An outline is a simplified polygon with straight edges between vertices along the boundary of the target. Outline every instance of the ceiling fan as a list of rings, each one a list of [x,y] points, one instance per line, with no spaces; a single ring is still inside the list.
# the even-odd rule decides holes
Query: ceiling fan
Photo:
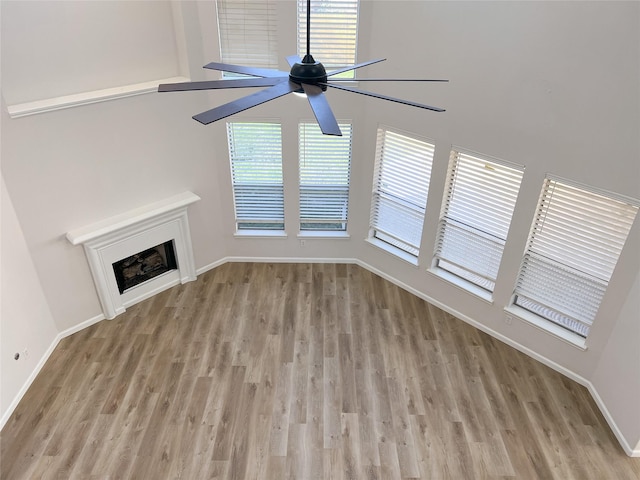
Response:
[[[307,0],[306,21],[307,25],[306,54],[301,60],[296,54],[286,58],[291,68],[289,72],[273,69],[260,68],[212,62],[204,66],[204,68],[247,75],[258,78],[245,78],[229,80],[219,80],[175,83],[159,85],[158,92],[165,92],[254,87],[269,87],[265,89],[193,116],[195,120],[206,125],[290,93],[305,93],[323,134],[340,136],[341,132],[335,117],[324,93],[328,87],[443,113],[444,109],[379,94],[339,84],[342,81],[354,81],[350,79],[330,78],[339,74],[386,60],[378,59],[353,65],[327,72],[322,64],[315,61],[310,52],[310,22],[311,0]],[[449,80],[374,78],[359,78],[355,81],[384,82],[389,81],[445,82]]]

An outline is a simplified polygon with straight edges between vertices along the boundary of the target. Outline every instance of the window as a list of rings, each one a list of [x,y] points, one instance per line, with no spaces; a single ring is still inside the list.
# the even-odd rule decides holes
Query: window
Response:
[[[217,0],[218,28],[220,38],[221,58],[222,63],[238,64],[264,68],[278,68],[276,0]],[[239,76],[241,75],[224,71],[224,76]]]
[[[337,68],[355,64],[356,57],[358,11],[358,0],[311,0],[311,25],[310,50],[315,59],[323,64],[328,71]],[[307,0],[298,0],[298,53],[301,58],[306,54],[307,24],[306,25],[307,5]],[[341,75],[353,78],[353,70]]]
[[[638,210],[637,204],[578,186],[564,180],[546,178],[544,184],[514,294],[513,304],[586,339],[621,251]]]
[[[414,257],[418,256],[421,239],[434,151],[434,145],[421,140],[385,129],[378,129],[376,159],[370,227],[370,237],[392,246]]]
[[[500,161],[490,160],[452,149],[451,153],[434,259],[434,266],[488,291],[493,292],[511,220],[523,174],[523,167],[510,166]]]
[[[227,127],[235,208],[237,230],[284,230],[284,207],[281,138],[281,125],[274,123],[227,123]]]
[[[331,136],[323,135],[317,123],[304,123],[299,125],[300,171],[300,230],[346,230],[349,193],[349,188],[351,153],[351,124],[339,124],[343,136]]]

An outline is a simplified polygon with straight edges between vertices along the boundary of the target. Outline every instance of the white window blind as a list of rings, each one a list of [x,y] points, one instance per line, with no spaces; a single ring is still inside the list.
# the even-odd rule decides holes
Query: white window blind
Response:
[[[498,161],[487,159],[452,149],[435,252],[435,266],[447,271],[489,291],[493,291],[523,174],[523,167],[510,166]]]
[[[421,140],[385,129],[378,129],[370,230],[370,236],[394,246],[417,257],[419,252],[434,152],[434,145]]]
[[[587,336],[638,209],[637,205],[580,187],[561,180],[546,178],[514,293],[514,304],[530,311],[583,337]]]
[[[221,59],[223,63],[237,64],[265,68],[278,68],[276,0],[217,0],[218,28],[220,40]],[[238,74],[225,72],[225,76],[238,76]]]
[[[328,70],[355,64],[356,56],[358,13],[359,0],[311,0],[311,27],[310,48],[312,56]],[[302,58],[306,53],[307,23],[306,25],[307,5],[307,0],[298,0],[298,54]],[[347,73],[352,77],[353,71]]]
[[[228,136],[237,229],[261,229],[284,230],[284,205],[281,138],[281,125],[274,123],[260,123],[239,122],[235,123],[227,123]]]
[[[317,123],[303,123],[299,125],[300,170],[300,230],[346,230],[349,193],[351,153],[351,124],[339,124],[343,136],[331,136],[323,135]]]

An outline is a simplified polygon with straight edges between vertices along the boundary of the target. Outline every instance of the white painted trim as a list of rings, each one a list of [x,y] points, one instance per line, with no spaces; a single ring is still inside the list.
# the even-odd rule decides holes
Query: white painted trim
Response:
[[[395,285],[409,292],[497,339],[582,385],[587,388],[624,451],[629,457],[640,457],[640,446],[632,447],[626,440],[596,389],[590,381],[570,370],[493,330],[454,309],[447,306],[427,295],[370,265],[358,259],[350,258],[303,258],[295,257],[291,258],[277,257],[224,257],[196,270],[198,275],[229,262],[282,263],[340,263],[355,264],[389,281]],[[10,405],[1,420],[0,429],[2,429],[20,401],[61,339],[90,326],[104,319],[104,315],[101,314],[62,332],[57,336],[38,363],[36,367]]]
[[[439,267],[430,267],[426,269],[426,273],[453,286],[461,291],[474,297],[490,305],[494,304],[492,293],[472,283],[454,275]]]
[[[288,234],[283,230],[272,230],[248,229],[246,230],[238,230],[234,233],[234,237],[239,238],[269,238],[284,239],[288,238]]]
[[[0,429],[2,429],[13,413],[19,403],[35,379],[61,339],[60,334],[58,334],[39,360],[34,369],[28,377],[22,387],[21,387],[12,401],[5,410],[4,414],[0,420]]]
[[[503,309],[504,311],[515,318],[519,319],[546,333],[554,336],[569,345],[585,352],[588,348],[586,342],[587,339],[576,334],[552,322],[522,308],[512,303]]]
[[[66,337],[86,328],[105,319],[104,315],[100,314],[85,321],[58,334],[51,343],[40,359],[27,379],[5,411],[0,421],[0,430],[3,429],[9,419],[24,396],[61,340]]]
[[[235,262],[270,263],[334,263],[357,264],[358,260],[357,259],[343,258],[320,258],[297,257],[226,257],[226,262]]]
[[[149,220],[161,215],[167,214],[187,206],[200,200],[199,196],[188,191],[154,203],[133,209],[124,213],[110,217],[101,221],[70,231],[66,235],[67,239],[75,246],[76,245],[87,243],[117,231]]]
[[[387,274],[363,262],[357,261],[358,265],[376,274],[431,304],[491,336],[537,360],[582,385],[585,385],[589,382],[581,376],[573,372],[511,339],[464,314],[444,304]]]
[[[350,234],[346,231],[339,231],[317,230],[307,230],[303,231],[298,231],[297,238],[302,240],[311,239],[334,239],[339,240],[343,239],[346,240],[351,238]]]
[[[401,249],[390,244],[377,239],[373,237],[368,237],[364,239],[365,244],[370,245],[380,250],[386,254],[390,255],[407,263],[415,267],[419,267],[419,261],[418,257],[411,254]]]
[[[590,381],[586,381],[586,384],[583,384],[588,390],[597,405],[621,446],[627,455],[631,457],[640,457],[640,444],[635,449],[631,446],[623,435],[615,421],[608,410],[606,405],[600,396],[595,387]]]
[[[197,276],[198,276],[212,269],[222,265],[229,262],[228,257],[224,257],[221,259],[206,265],[196,270]]]
[[[105,317],[111,319],[124,312],[126,308],[161,291],[174,286],[179,282],[185,283],[196,279],[195,266],[187,212],[187,207],[201,198],[190,192],[185,192],[155,203],[134,209],[67,233],[67,239],[74,245],[83,245]],[[112,267],[114,263],[136,253],[172,240],[177,266],[177,271],[157,276],[125,292],[120,292],[115,274]]]
[[[376,274],[435,306],[443,310],[457,318],[471,325],[498,340],[510,346],[549,367],[561,374],[587,388],[614,434],[627,455],[631,457],[640,457],[640,448],[633,449],[623,435],[607,408],[606,405],[591,382],[583,377],[540,354],[480,323],[450,307],[445,305],[429,296],[411,287],[383,272],[361,261],[355,261],[358,265]]]
[[[72,335],[101,321],[107,319],[103,314],[99,314],[77,325],[67,329],[63,331],[59,334],[57,338],[57,342],[68,336]]]
[[[7,106],[8,113],[12,118],[16,118],[48,112],[85,105],[102,102],[133,96],[157,92],[159,84],[189,82],[189,77],[178,76],[158,80],[86,92]]]

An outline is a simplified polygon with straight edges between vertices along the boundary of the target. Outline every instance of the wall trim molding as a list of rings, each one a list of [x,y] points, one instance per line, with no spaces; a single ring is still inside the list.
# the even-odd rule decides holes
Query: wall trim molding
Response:
[[[24,383],[0,419],[0,430],[3,428],[26,393],[61,340],[64,338],[80,331],[105,319],[104,315],[100,314],[61,332],[55,337],[49,346],[45,351]]]
[[[16,118],[55,111],[70,108],[123,98],[157,92],[158,85],[164,83],[178,83],[190,81],[188,77],[179,76],[140,83],[103,89],[29,102],[10,105],[6,107],[11,118]]]
[[[612,415],[591,381],[544,356],[515,341],[463,314],[454,309],[411,287],[372,266],[360,261],[355,261],[358,265],[374,273],[444,311],[500,341],[534,359],[572,380],[587,388],[624,451],[629,457],[640,457],[640,449],[634,449],[623,435]]]
[[[466,315],[438,301],[426,294],[389,275],[367,263],[355,258],[312,258],[290,257],[259,257],[227,256],[197,269],[197,276],[226,263],[248,262],[253,263],[340,263],[355,264],[375,274],[457,318],[549,367],[572,380],[587,388],[624,451],[629,457],[640,457],[640,447],[632,447],[622,433],[596,388],[589,380],[542,355],[509,338]],[[44,354],[32,372],[19,392],[6,410],[0,422],[0,429],[3,428],[20,401],[58,344],[62,339],[106,319],[104,315],[100,314],[85,321],[58,334]]]
[[[586,381],[586,384],[583,384],[588,390],[597,405],[621,446],[629,457],[640,457],[640,444],[635,448],[631,446],[623,435],[608,409],[605,403],[599,394],[595,386],[590,381]]]

